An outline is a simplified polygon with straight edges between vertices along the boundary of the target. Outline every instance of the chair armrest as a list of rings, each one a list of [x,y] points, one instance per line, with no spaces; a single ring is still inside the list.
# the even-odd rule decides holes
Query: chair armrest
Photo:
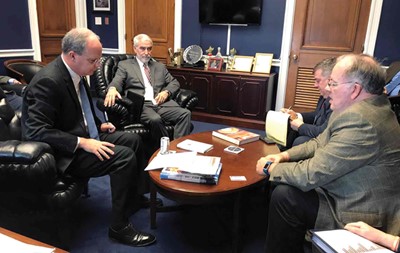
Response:
[[[191,110],[198,104],[198,100],[197,93],[191,90],[184,89],[180,89],[179,91],[173,99],[182,107],[187,109]]]
[[[102,112],[107,112],[108,117],[110,122],[114,124],[114,125],[118,130],[122,130],[124,126],[125,126],[132,123],[130,114],[129,109],[132,103],[129,99],[126,98],[118,99],[114,105],[110,107],[105,107],[104,104],[104,99],[100,98],[97,101],[97,108]]]
[[[22,96],[22,94],[27,85],[28,84],[0,84],[0,88],[6,91],[14,91],[17,95]]]
[[[0,190],[5,191],[46,191],[54,187],[55,181],[58,175],[56,164],[51,147],[48,144],[40,142],[10,140],[0,142]]]

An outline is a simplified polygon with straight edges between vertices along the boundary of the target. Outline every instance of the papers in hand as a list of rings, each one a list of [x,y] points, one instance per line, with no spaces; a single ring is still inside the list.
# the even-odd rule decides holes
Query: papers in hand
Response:
[[[361,252],[374,252],[378,253],[393,252],[381,246],[366,239],[347,230],[343,229],[335,229],[337,230],[316,231],[312,231],[312,242],[320,248],[324,252]]]
[[[267,112],[265,127],[266,135],[269,140],[272,140],[281,145],[286,147],[288,130],[289,123],[289,119],[290,115],[288,113],[284,113],[279,111],[271,111],[271,110]]]
[[[171,167],[178,168],[180,170],[192,173],[210,175],[216,175],[220,162],[221,158],[212,156],[203,156],[199,155],[195,152],[185,152],[183,153],[177,153],[161,155],[157,155],[148,165],[145,170],[148,171],[148,170],[161,169],[165,167]]]

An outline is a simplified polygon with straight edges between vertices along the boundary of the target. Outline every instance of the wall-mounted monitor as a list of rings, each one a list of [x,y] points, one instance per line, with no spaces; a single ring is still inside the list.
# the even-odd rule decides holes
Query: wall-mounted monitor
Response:
[[[199,22],[203,24],[227,24],[250,25],[261,25],[262,10],[262,6],[263,0],[199,0]]]

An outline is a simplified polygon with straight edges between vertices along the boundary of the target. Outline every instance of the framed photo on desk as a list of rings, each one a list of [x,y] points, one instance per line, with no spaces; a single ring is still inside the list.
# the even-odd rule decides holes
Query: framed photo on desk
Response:
[[[208,61],[207,66],[209,71],[221,71],[223,63],[223,58],[213,57],[212,57],[208,59]]]
[[[272,64],[273,54],[267,53],[256,53],[255,57],[255,61],[252,73],[264,73],[269,74],[270,72],[271,66]]]
[[[250,56],[244,56],[236,55],[235,57],[234,55],[234,60],[232,70],[233,71],[251,72],[251,70],[253,63],[254,57]]]

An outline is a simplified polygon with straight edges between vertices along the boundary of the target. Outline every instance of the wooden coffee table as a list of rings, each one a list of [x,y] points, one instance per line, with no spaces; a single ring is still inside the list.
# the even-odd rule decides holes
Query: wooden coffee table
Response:
[[[55,247],[41,242],[36,240],[22,235],[6,229],[1,227],[0,228],[0,233],[15,239],[28,244],[50,248],[54,248],[55,249],[54,252],[57,253],[69,253],[66,251]]]
[[[222,168],[218,184],[216,185],[209,185],[160,179],[160,170],[149,171],[151,181],[150,200],[150,218],[151,228],[156,228],[156,213],[175,210],[175,207],[156,207],[156,198],[157,192],[169,199],[171,199],[179,203],[198,205],[204,203],[220,202],[222,196],[232,195],[235,200],[234,206],[233,245],[234,251],[238,251],[239,239],[239,222],[241,199],[243,191],[252,187],[261,186],[266,176],[258,175],[255,170],[257,161],[260,157],[280,152],[278,148],[275,144],[267,144],[259,140],[251,143],[246,144],[239,146],[245,149],[241,153],[235,154],[224,151],[226,147],[233,144],[213,136],[211,131],[189,135],[170,142],[170,150],[175,150],[180,153],[186,151],[176,148],[177,144],[186,139],[188,139],[213,144],[214,148],[203,155],[221,157]],[[244,176],[247,181],[231,181],[229,176]],[[152,160],[158,153],[158,149],[151,158]]]

